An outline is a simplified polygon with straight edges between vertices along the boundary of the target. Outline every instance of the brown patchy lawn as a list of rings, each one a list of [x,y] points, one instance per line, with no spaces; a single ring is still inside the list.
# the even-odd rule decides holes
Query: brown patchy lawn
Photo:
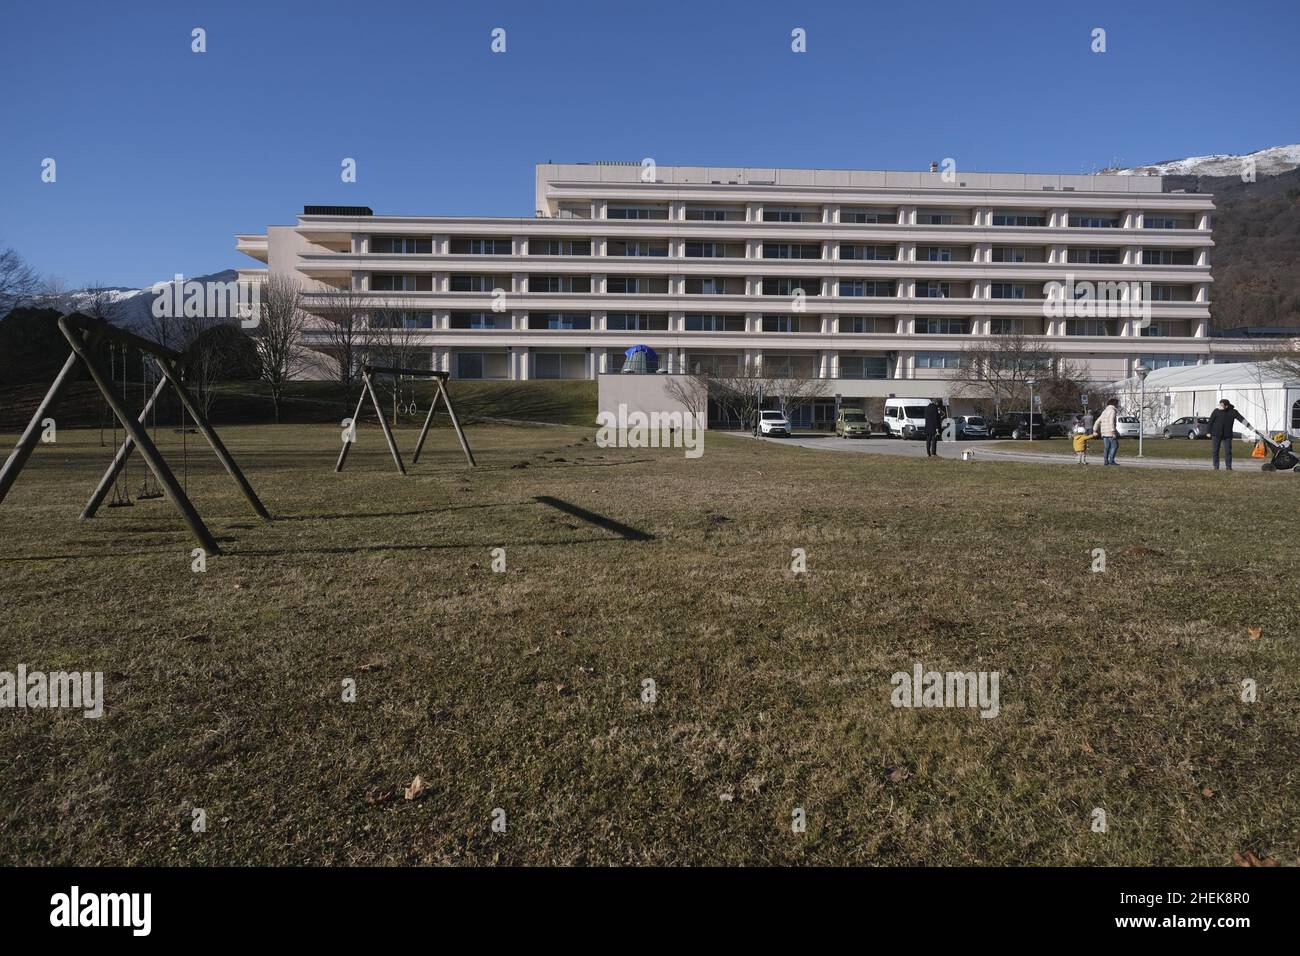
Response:
[[[96,431],[61,432],[58,446],[42,446],[0,513],[0,668],[104,670],[106,716],[0,710],[0,863],[191,864],[528,863],[1228,864],[1237,850],[1295,865],[1300,804],[1300,652],[1297,647],[1295,516],[1300,481],[1246,472],[1227,482],[1216,474],[842,455],[711,435],[698,462],[664,450],[599,450],[583,427],[471,427],[480,468],[470,471],[444,428],[409,480],[394,476],[376,428],[367,426],[343,476],[331,474],[340,430],[324,426],[230,427],[223,434],[278,521],[259,525],[211,458],[191,451],[190,490],[227,552],[191,574],[188,537],[167,502],[144,502],[80,524],[75,517],[108,458]],[[1001,714],[891,708],[890,674],[925,667],[1001,673]],[[791,548],[807,549],[808,574],[790,573]],[[206,809],[207,833],[190,832],[190,808]],[[429,788],[408,803],[401,791],[418,774]],[[1258,703],[1240,702],[1242,679],[1258,681]],[[1107,550],[1107,572],[1090,573],[1093,548]],[[1095,807],[1109,814],[1108,833],[1090,832]],[[506,548],[508,572],[491,571],[493,547]],[[507,810],[507,833],[490,831],[494,807]],[[791,832],[793,808],[807,810],[807,833]],[[343,679],[357,680],[358,702],[341,702]],[[639,700],[645,678],[659,689],[653,707]]]

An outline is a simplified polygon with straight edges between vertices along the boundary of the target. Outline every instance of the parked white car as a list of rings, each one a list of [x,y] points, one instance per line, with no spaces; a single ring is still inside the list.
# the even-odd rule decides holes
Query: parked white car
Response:
[[[754,434],[760,436],[771,436],[780,435],[789,436],[791,432],[791,427],[789,422],[779,410],[761,410],[759,415]]]
[[[1121,416],[1117,418],[1116,429],[1117,434],[1121,437],[1138,437],[1139,433],[1139,422],[1137,418],[1132,416]]]

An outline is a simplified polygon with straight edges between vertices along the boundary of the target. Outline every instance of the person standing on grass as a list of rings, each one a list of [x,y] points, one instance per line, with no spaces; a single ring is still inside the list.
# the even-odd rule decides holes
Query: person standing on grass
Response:
[[[1118,410],[1118,398],[1110,398],[1094,424],[1094,435],[1103,438],[1103,465],[1117,465],[1116,457],[1119,445],[1119,437],[1117,428]]]
[[[1220,470],[1220,451],[1223,450],[1226,470],[1232,470],[1232,444],[1234,433],[1234,423],[1244,422],[1244,418],[1226,398],[1219,402],[1219,407],[1213,410],[1209,420],[1208,428],[1212,445],[1212,462],[1214,470]]]
[[[937,444],[943,417],[943,409],[937,398],[932,398],[930,404],[926,406],[924,421],[924,433],[926,444],[926,451],[927,457],[937,457]]]

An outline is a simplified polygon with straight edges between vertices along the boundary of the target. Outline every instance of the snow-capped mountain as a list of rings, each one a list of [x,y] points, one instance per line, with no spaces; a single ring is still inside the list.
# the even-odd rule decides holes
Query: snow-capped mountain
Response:
[[[1187,176],[1240,176],[1248,159],[1254,159],[1256,176],[1268,176],[1281,174],[1300,167],[1300,144],[1276,146],[1243,155],[1218,154],[1163,161],[1149,165],[1125,168],[1110,168],[1101,170],[1102,174],[1116,175]]]
[[[38,307],[55,309],[63,314],[75,312],[101,316],[123,329],[147,336],[153,304],[157,294],[152,286],[138,289],[119,287],[74,290],[40,297],[33,303]],[[185,276],[184,282],[213,283],[226,283],[235,281],[239,274],[234,270],[225,270],[217,273],[200,276]],[[170,286],[176,280],[172,277],[161,281],[164,286]]]

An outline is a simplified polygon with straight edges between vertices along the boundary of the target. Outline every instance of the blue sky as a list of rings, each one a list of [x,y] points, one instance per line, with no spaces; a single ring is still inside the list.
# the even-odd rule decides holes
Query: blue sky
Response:
[[[8,4],[0,28],[0,246],[14,246],[40,271],[73,284],[144,285],[178,272],[191,275],[256,264],[233,251],[233,234],[291,222],[304,203],[363,204],[388,214],[531,215],[535,162],[655,159],[656,163],[910,169],[952,156],[961,170],[1077,172],[1213,152],[1242,152],[1300,140],[1295,74],[1300,8],[1294,1],[1222,3],[906,2],[549,2],[504,3],[128,0],[122,3],[45,1]],[[358,160],[358,182],[340,182],[342,158]],[[192,28],[207,30],[207,53],[190,52]],[[1089,50],[1094,26],[1108,31],[1104,55]],[[57,183],[41,183],[41,161],[57,160]],[[489,51],[494,27],[506,29],[506,53]],[[790,32],[807,30],[807,53],[792,53]]]

